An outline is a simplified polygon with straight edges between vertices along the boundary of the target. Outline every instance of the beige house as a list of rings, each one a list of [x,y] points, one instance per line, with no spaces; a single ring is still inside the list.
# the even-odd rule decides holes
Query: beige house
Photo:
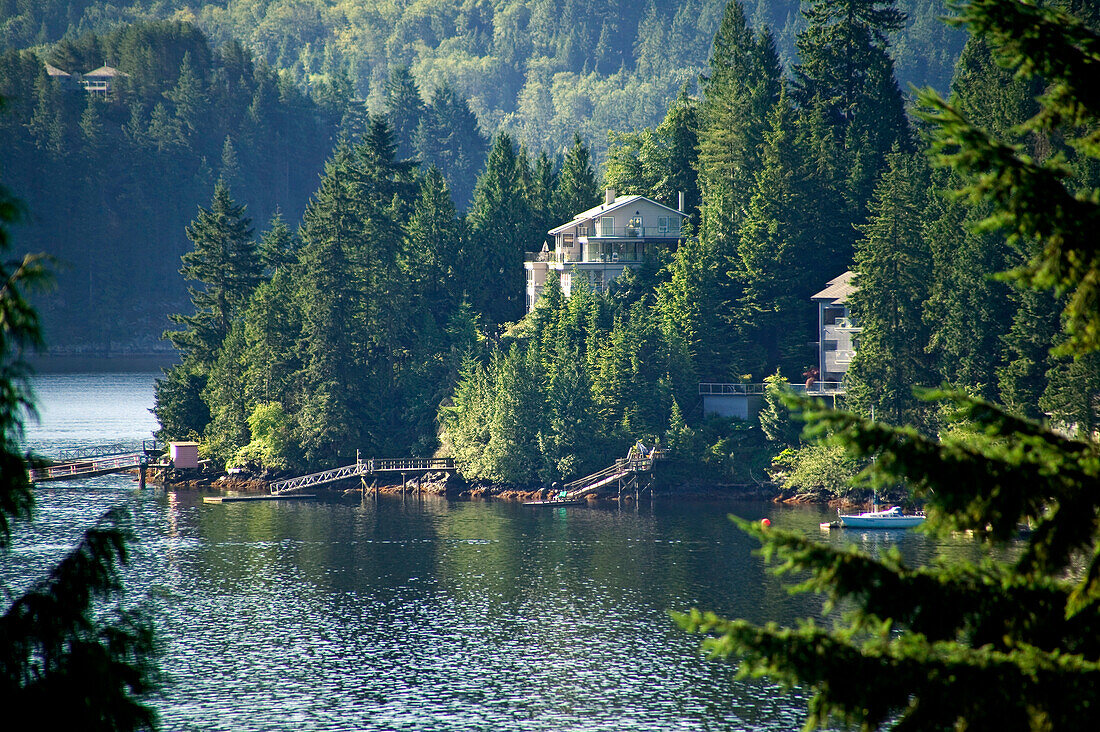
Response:
[[[829,281],[826,288],[810,298],[819,305],[819,381],[826,383],[842,383],[855,354],[861,329],[851,316],[847,304],[848,297],[858,289],[853,283],[855,272],[849,271]]]
[[[616,196],[614,189],[608,189],[602,204],[576,215],[571,221],[547,232],[554,238],[554,250],[545,245],[542,252],[530,252],[525,256],[527,312],[533,309],[552,269],[558,271],[563,292],[567,297],[578,277],[586,279],[594,290],[602,291],[631,264],[639,264],[657,249],[675,247],[680,238],[682,222],[688,215],[640,195]],[[679,207],[683,208],[682,193]]]

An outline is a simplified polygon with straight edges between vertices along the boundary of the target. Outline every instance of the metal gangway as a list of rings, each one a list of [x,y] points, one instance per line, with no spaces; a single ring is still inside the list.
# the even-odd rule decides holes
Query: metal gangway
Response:
[[[599,471],[566,484],[564,488],[566,499],[578,499],[598,491],[608,485],[617,484],[618,493],[622,493],[623,488],[636,483],[639,474],[652,473],[655,461],[664,457],[662,452],[655,450],[645,456],[635,456],[617,459],[613,464]]]
[[[28,477],[31,483],[72,480],[114,473],[137,468],[143,468],[149,464],[149,456],[159,454],[163,449],[163,444],[156,440],[145,440],[139,449],[136,444],[119,443],[63,449],[58,452],[58,464],[28,470]]]
[[[419,473],[440,471],[447,472],[456,470],[453,458],[420,458],[386,459],[371,458],[364,460],[357,460],[354,464],[274,482],[269,485],[269,493],[275,496],[282,495],[295,491],[357,477],[361,478],[382,473]]]

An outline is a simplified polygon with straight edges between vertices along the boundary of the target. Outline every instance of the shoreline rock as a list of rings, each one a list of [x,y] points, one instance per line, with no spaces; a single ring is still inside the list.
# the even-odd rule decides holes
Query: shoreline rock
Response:
[[[735,499],[764,500],[779,504],[823,505],[842,510],[869,510],[872,502],[864,497],[839,497],[816,491],[797,492],[787,491],[772,482],[758,482],[751,484],[711,484],[683,482],[657,487],[655,495],[658,499],[674,496],[679,500],[705,500]],[[468,481],[456,473],[440,472],[423,474],[418,485],[414,478],[405,483],[404,492],[446,497],[454,499],[518,501],[546,500],[551,494],[552,488],[490,483],[482,480]],[[204,470],[200,471],[171,471],[157,482],[170,490],[203,491],[246,494],[268,493],[270,482],[285,477],[278,475],[227,474]],[[358,480],[352,479],[318,487],[318,492],[334,495],[362,494],[364,487]],[[383,495],[402,495],[402,482],[390,479],[367,482],[365,490]],[[907,497],[883,496],[879,506],[911,503]],[[615,503],[618,495],[589,496],[589,501]],[[635,495],[623,493],[623,502],[633,502]],[[640,500],[646,500],[648,494],[643,494]]]

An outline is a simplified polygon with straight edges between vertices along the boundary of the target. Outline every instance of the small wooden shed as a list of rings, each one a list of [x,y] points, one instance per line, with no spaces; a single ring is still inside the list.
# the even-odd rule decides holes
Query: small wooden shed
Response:
[[[199,467],[198,453],[199,443],[195,442],[170,442],[169,447],[170,457],[173,467],[180,469],[193,469]]]

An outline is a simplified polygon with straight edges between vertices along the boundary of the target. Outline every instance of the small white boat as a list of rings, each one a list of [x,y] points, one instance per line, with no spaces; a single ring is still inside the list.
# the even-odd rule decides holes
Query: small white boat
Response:
[[[887,510],[866,512],[852,515],[839,515],[840,522],[844,528],[875,528],[879,529],[902,528],[910,528],[921,524],[925,519],[924,514],[908,515],[903,514],[901,507],[895,506]]]

